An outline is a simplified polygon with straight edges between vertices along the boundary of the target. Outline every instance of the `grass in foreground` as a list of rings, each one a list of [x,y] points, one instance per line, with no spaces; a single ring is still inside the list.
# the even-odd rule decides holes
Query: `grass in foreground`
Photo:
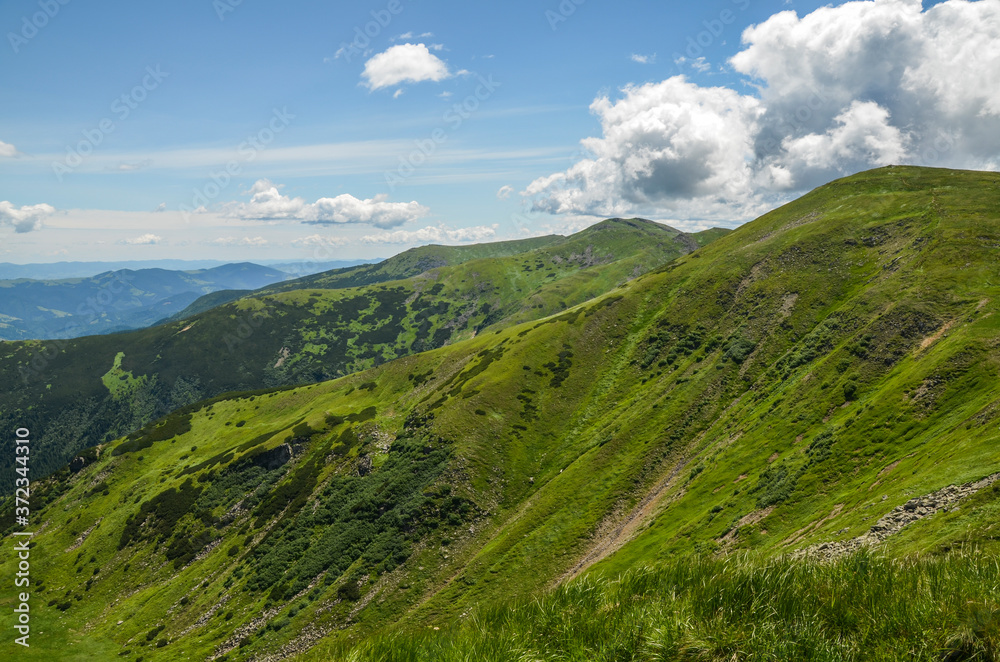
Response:
[[[822,660],[880,661],[884,660],[989,661],[1000,659],[1000,558],[962,551],[938,558],[892,560],[865,552],[827,564],[786,559],[766,561],[741,558],[676,560],[655,569],[636,569],[613,580],[588,576],[540,597],[481,608],[450,628],[384,632],[351,647],[343,644],[314,651],[310,659],[393,662],[415,662],[424,660],[493,662],[497,661]]]

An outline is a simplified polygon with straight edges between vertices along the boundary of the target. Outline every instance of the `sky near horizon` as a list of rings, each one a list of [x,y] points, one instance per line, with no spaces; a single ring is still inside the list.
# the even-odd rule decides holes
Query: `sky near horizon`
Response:
[[[398,0],[281,3],[263,0],[179,0],[163,3],[9,0],[0,11],[0,261],[196,259],[356,259],[392,255],[417,244],[478,242],[575,231],[609,216],[642,216],[685,230],[737,226],[831,179],[872,167],[907,164],[996,170],[1000,165],[1000,0],[871,0],[826,5],[798,0],[714,0],[698,3],[639,0],[514,0],[504,3]]]

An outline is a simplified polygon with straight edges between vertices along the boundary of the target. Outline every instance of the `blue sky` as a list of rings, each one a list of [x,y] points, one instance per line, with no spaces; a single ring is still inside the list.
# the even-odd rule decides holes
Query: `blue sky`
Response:
[[[185,258],[251,259],[327,259],[384,256],[421,243],[457,243],[572,231],[609,215],[640,215],[690,230],[740,223],[840,174],[893,162],[995,169],[1000,108],[997,46],[998,0],[930,4],[904,0],[835,4],[718,0],[702,3],[580,0],[493,3],[390,1],[344,3],[187,0],[165,3],[11,0],[0,8],[0,261]]]

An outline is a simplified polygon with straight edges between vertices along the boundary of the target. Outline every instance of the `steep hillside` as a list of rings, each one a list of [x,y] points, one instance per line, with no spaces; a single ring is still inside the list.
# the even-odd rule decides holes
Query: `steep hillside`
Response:
[[[525,633],[528,610],[506,616],[483,605],[537,591],[580,574],[602,575],[659,561],[737,552],[816,554],[815,544],[871,536],[889,553],[941,552],[961,544],[995,552],[1000,492],[987,487],[1000,468],[1000,279],[1000,174],[892,167],[838,180],[604,296],[539,320],[468,336],[464,340],[327,383],[198,402],[128,438],[101,446],[32,490],[33,623],[45,633],[39,652],[79,651],[97,659],[279,659],[308,650],[303,659],[327,660],[381,630],[495,622]],[[730,573],[742,592],[716,594],[717,623],[743,616],[739,637],[756,630],[752,598],[788,586],[885,586],[849,578],[871,564],[831,572]],[[580,659],[615,659],[674,635],[638,626],[664,611],[633,610],[591,589],[579,612],[557,612],[560,598],[537,604],[553,608],[531,619],[541,627],[561,614],[562,641],[569,642],[576,614],[602,629],[605,614],[636,616],[616,629],[633,647],[581,653]],[[668,587],[695,610],[711,576],[680,564],[644,584]],[[542,637],[528,641],[494,639],[487,659],[542,659]],[[725,636],[707,635],[696,652],[706,659],[732,659]],[[911,632],[925,660],[940,637]],[[980,599],[982,591],[966,581],[961,599]],[[631,583],[628,604],[642,604],[640,583]],[[0,571],[13,575],[15,559],[0,559]],[[774,624],[793,612],[761,614]]]
[[[163,269],[121,270],[105,272],[93,277],[61,280],[0,280],[0,340],[70,338],[142,328],[182,310],[201,296],[223,289],[256,289],[289,278],[283,272],[249,263],[239,263],[192,271],[172,271]]]
[[[264,291],[178,321],[130,333],[65,341],[7,343],[0,346],[0,425],[29,425],[39,431],[36,442],[41,452],[35,468],[41,476],[59,467],[84,448],[132,432],[149,421],[197,400],[227,392],[321,381],[372,367],[393,359],[474,336],[485,329],[542,317],[602,294],[632,278],[699,247],[699,238],[649,221],[613,219],[568,237],[454,249],[439,247],[410,251],[411,257],[382,268],[399,271],[401,264],[424,264],[412,255],[470,256],[514,251],[515,244],[527,252],[501,257],[487,257],[431,268],[407,279],[366,286],[335,289],[302,289],[302,282],[288,283],[289,291]],[[0,441],[0,467],[9,468],[14,460],[10,438]],[[0,488],[9,491],[12,484],[10,471],[0,473]]]
[[[307,288],[337,289],[361,286],[409,278],[439,267],[453,266],[476,259],[509,257],[562,242],[566,238],[557,234],[535,238],[461,246],[430,245],[413,248],[381,262],[334,270],[308,276],[287,283],[273,285],[260,294],[273,293]]]

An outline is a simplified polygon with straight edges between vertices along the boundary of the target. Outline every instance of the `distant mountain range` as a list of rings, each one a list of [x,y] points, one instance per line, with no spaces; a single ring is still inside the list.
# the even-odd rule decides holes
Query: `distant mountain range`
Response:
[[[277,269],[249,263],[223,265],[203,270],[177,271],[157,268],[136,270],[126,269],[105,272],[91,277],[54,280],[34,280],[24,279],[0,281],[0,340],[72,338],[142,328],[182,311],[201,296],[222,290],[252,290],[288,279],[290,275]]]
[[[234,263],[220,260],[165,260],[124,261],[83,261],[19,264],[0,262],[0,280],[26,279],[49,280],[90,277],[110,271],[153,269],[161,269],[177,271],[205,270]],[[338,260],[321,262],[300,260],[256,260],[252,263],[268,267],[298,277],[331,270],[355,266],[360,264],[381,262],[383,258],[374,258],[367,260]]]

